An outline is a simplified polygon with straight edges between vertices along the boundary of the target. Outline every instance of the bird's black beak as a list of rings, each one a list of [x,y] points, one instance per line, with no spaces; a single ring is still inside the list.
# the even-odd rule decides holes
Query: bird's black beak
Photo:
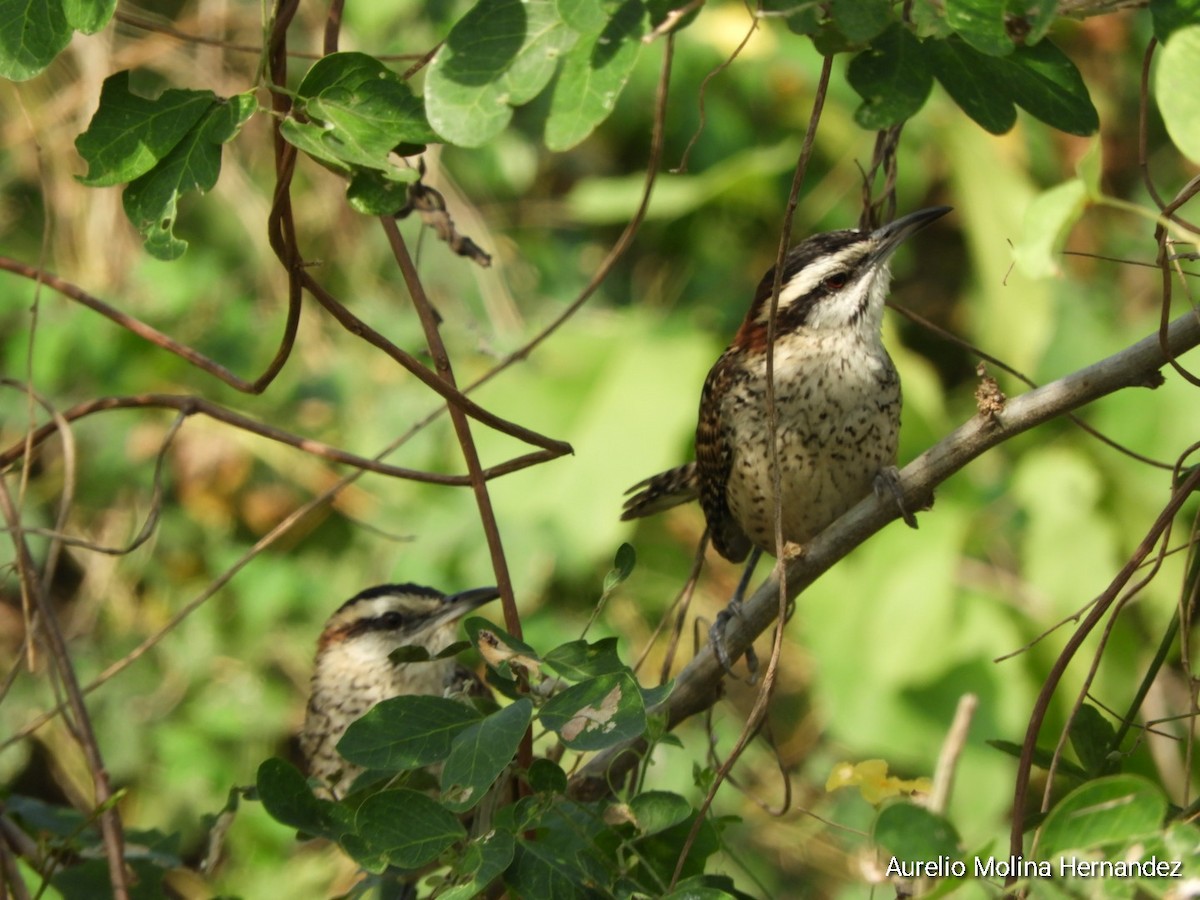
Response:
[[[950,206],[939,206],[916,211],[893,221],[875,230],[871,235],[876,245],[871,255],[878,260],[883,260],[890,256],[900,244],[935,220],[952,210]]]
[[[500,592],[498,588],[493,586],[467,590],[456,594],[447,596],[443,602],[445,607],[453,607],[465,613],[500,597]]]

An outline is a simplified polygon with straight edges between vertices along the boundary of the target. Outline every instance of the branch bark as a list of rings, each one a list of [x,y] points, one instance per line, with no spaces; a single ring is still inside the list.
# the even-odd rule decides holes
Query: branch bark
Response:
[[[1200,316],[1189,312],[1171,322],[1162,343],[1158,332],[1099,362],[1007,401],[1003,410],[993,416],[977,415],[908,464],[900,473],[906,508],[919,509],[931,504],[934,488],[980,455],[1012,437],[1109,394],[1130,387],[1158,387],[1163,381],[1160,369],[1172,358],[1200,345]],[[893,498],[880,499],[872,494],[806,545],[804,556],[786,562],[787,596],[793,600],[825,571],[901,514]],[[669,728],[714,704],[720,695],[720,683],[724,673],[714,654],[706,648],[683,669],[670,696],[648,712],[667,715]],[[729,620],[726,630],[726,646],[731,658],[736,659],[775,621],[779,606],[779,565],[744,605],[742,615]],[[571,795],[586,799],[605,795],[640,758],[646,746],[641,739],[613,747],[597,755],[571,780]]]

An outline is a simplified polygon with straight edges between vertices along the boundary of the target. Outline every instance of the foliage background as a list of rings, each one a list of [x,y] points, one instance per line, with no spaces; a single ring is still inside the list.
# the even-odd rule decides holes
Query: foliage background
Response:
[[[747,890],[771,896],[798,884],[807,896],[862,895],[856,838],[826,824],[867,829],[874,811],[858,794],[822,790],[833,764],[882,756],[903,776],[928,776],[960,693],[981,696],[949,813],[972,848],[1005,833],[1014,762],[984,741],[1021,738],[1035,693],[1067,632],[999,663],[1103,590],[1164,504],[1170,474],[1127,458],[1059,420],[991,452],[943,487],[917,532],[891,526],[805,592],[785,636],[781,683],[770,716],[775,752],[759,741],[735,771],[746,792],[722,791],[714,811],[742,816],[722,863]],[[618,543],[634,542],[640,565],[607,604],[592,637],[619,634],[626,659],[639,655],[685,576],[704,521],[695,507],[635,527],[618,521],[622,491],[645,476],[688,458],[699,384],[743,314],[753,285],[773,260],[778,225],[821,62],[809,41],[768,20],[703,93],[707,116],[684,173],[663,176],[637,240],[595,299],[533,356],[477,393],[483,406],[573,444],[575,455],[503,478],[491,485],[529,641],[544,647],[576,637],[591,613]],[[314,639],[329,611],[363,586],[394,579],[461,589],[493,580],[470,492],[367,476],[273,546],[91,699],[100,741],[128,824],[181,832],[186,853],[202,852],[203,814],[212,812],[299,728]],[[150,12],[128,8],[116,28],[74,42],[41,78],[0,89],[0,253],[40,264],[247,375],[263,368],[281,326],[285,280],[264,239],[272,173],[267,119],[258,115],[226,153],[219,184],[209,197],[184,200],[179,229],[191,248],[177,263],[150,260],[121,211],[119,188],[85,189],[73,140],[87,125],[107,73],[133,67],[137,89],[201,84],[227,96],[253,87],[259,56],[234,48],[262,40],[258,7],[200,0]],[[1022,114],[1011,133],[994,137],[966,119],[939,88],[905,130],[899,162],[899,211],[947,202],[957,209],[897,255],[894,300],[1045,382],[1117,349],[1157,328],[1158,272],[1120,260],[1153,261],[1152,224],[1125,209],[1094,206],[1072,232],[1058,272],[1034,279],[1011,265],[1031,201],[1097,152],[1106,193],[1148,207],[1137,169],[1138,72],[1151,21],[1132,11],[1061,25],[1052,36],[1082,71],[1103,124],[1098,138],[1068,137]],[[540,329],[580,289],[634,210],[642,181],[660,53],[649,46],[609,120],[570,153],[552,154],[540,143],[547,99],[519,108],[509,129],[483,149],[430,152],[430,182],[444,193],[460,228],[495,257],[482,271],[404,221],[461,382],[473,378]],[[240,395],[49,291],[6,277],[0,307],[0,373],[30,383],[60,408],[91,396],[194,389],[258,419],[370,456],[435,407],[415,380],[306,307],[294,360],[264,397]],[[152,635],[275,524],[339,475],[325,462],[194,416],[169,449],[161,517],[151,541],[124,557],[70,549],[52,588],[84,681]],[[345,206],[342,182],[310,163],[299,167],[297,212],[303,248],[327,285],[398,345],[422,348],[421,332],[378,229]],[[173,417],[140,412],[99,415],[76,424],[80,471],[68,529],[104,545],[128,543],[150,508],[154,461]],[[241,808],[212,890],[245,896],[315,896],[346,885],[352,867],[329,848],[295,845],[293,833],[250,803]],[[974,358],[892,313],[885,334],[906,385],[902,463],[974,413]],[[852,118],[858,104],[838,60],[796,224],[796,235],[855,224],[873,140]],[[664,159],[674,167],[698,128],[702,80],[729,56],[751,23],[741,4],[710,4],[677,41]],[[1088,407],[1083,418],[1132,449],[1169,463],[1195,439],[1194,394],[1172,372],[1156,392],[1128,391]],[[1183,560],[1174,556],[1116,625],[1093,696],[1120,709],[1176,604]],[[75,746],[55,721],[0,753],[0,784],[54,801],[88,798],[88,771]],[[469,4],[348,6],[341,48],[401,54],[430,48]],[[25,522],[51,527],[66,468],[59,448],[48,444],[22,484]],[[706,740],[694,721],[651,768],[651,783],[689,795]],[[0,735],[14,733],[54,701],[44,677],[20,669],[0,709]],[[457,442],[442,419],[412,438],[392,460],[408,467],[459,471]],[[12,668],[24,634],[9,546],[0,551],[0,653]],[[1172,149],[1150,105],[1150,169],[1170,194],[1195,172]],[[1152,745],[1132,758],[1182,802],[1196,777]],[[710,618],[726,601],[738,574],[716,559],[700,583],[696,612]],[[720,747],[735,738],[753,693],[733,683],[712,724]],[[12,388],[0,393],[0,447],[23,434],[28,398]],[[772,818],[755,804],[783,798],[774,754],[796,787],[791,810]],[[1083,675],[1078,663],[1069,674],[1048,726],[1056,734]],[[476,428],[484,461],[512,456],[516,443]],[[302,9],[296,27],[318,50],[323,11]],[[1162,709],[1185,682],[1172,675],[1157,684],[1148,708]],[[1010,393],[1020,384],[992,370]]]

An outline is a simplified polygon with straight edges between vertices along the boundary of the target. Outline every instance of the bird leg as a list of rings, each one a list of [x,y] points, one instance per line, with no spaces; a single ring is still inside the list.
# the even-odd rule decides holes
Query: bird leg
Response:
[[[744,597],[762,552],[758,547],[752,547],[742,575],[732,597],[724,610],[720,612],[710,630],[709,637],[716,656],[725,672],[732,675],[732,662],[725,647],[724,634],[726,623],[734,616],[741,616]],[[745,652],[746,663],[751,675],[750,684],[756,679],[758,660],[752,644]]]
[[[879,470],[874,480],[874,492],[881,500],[890,495],[894,500],[903,520],[910,528],[917,529],[918,525],[915,515],[906,507],[899,471],[894,465]]]

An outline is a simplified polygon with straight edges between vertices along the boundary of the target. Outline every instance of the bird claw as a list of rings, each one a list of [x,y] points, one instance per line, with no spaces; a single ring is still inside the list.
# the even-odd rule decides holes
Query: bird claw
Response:
[[[734,596],[725,609],[718,614],[709,632],[709,639],[717,659],[724,671],[733,676],[732,661],[725,646],[724,633],[727,622],[732,618],[742,616],[742,603],[740,597]],[[749,684],[753,684],[757,680],[758,662],[757,655],[752,645],[746,648],[744,655],[747,667],[750,672]]]
[[[894,465],[881,469],[876,475],[873,486],[876,496],[882,499],[890,495],[894,500],[903,520],[910,528],[917,529],[918,525],[915,515],[906,507],[902,485],[898,469]]]

